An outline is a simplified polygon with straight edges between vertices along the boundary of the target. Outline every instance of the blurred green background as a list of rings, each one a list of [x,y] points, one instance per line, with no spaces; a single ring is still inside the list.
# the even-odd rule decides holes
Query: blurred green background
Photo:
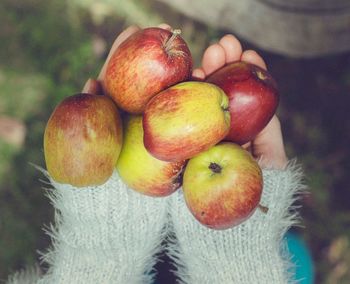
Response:
[[[198,67],[202,51],[210,44],[229,31],[215,29],[181,15],[164,5],[145,0],[133,1],[97,1],[91,6],[81,5],[80,1],[42,0],[1,0],[0,5],[0,219],[0,280],[6,280],[10,273],[40,261],[40,253],[51,243],[43,228],[53,220],[53,211],[43,188],[42,175],[30,163],[44,167],[42,141],[45,124],[54,107],[65,97],[80,91],[87,78],[96,76],[116,35],[130,24],[138,24],[144,27],[166,22],[182,29],[183,36],[188,43]],[[261,50],[242,40],[243,47],[256,49],[266,60],[270,71],[278,82],[281,95],[281,102],[278,113],[282,123],[288,157],[297,157],[304,168],[309,194],[305,194],[300,202],[303,219],[300,227],[295,228],[304,238],[311,250],[315,264],[317,283],[350,283],[350,188],[350,164],[349,160],[350,124],[349,114],[350,100],[350,53],[346,53],[310,59],[295,59]]]

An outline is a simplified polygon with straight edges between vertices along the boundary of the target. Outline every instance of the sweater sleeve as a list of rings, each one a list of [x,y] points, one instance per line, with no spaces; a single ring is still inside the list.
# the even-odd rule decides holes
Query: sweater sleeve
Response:
[[[264,213],[260,210],[256,210],[252,216],[243,223],[227,230],[215,230],[209,229],[197,222],[186,207],[182,191],[177,192],[172,196],[171,205],[171,220],[175,237],[168,248],[169,253],[176,263],[178,268],[176,272],[179,279],[184,283],[238,283],[242,284],[261,283],[292,283],[290,270],[291,262],[282,241],[285,233],[298,219],[297,210],[293,207],[293,203],[303,189],[301,169],[294,163],[290,163],[285,170],[263,170],[264,186],[261,204],[269,208],[268,212]]]
[[[55,222],[49,231],[53,245],[43,256],[43,260],[49,265],[49,269],[46,273],[35,280],[35,273],[24,272],[13,276],[10,283],[28,283],[31,277],[35,283],[53,283],[57,284],[76,283],[92,284],[101,283],[150,283],[154,275],[152,270],[156,260],[155,255],[161,247],[167,215],[167,198],[155,198],[142,195],[127,188],[121,181],[116,171],[107,182],[100,186],[80,188],[75,188],[69,185],[59,184],[51,181],[54,188],[50,191],[49,196],[56,212],[55,217]]]

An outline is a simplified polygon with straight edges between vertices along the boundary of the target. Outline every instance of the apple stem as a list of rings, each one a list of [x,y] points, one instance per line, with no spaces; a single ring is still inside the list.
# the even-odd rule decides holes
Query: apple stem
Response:
[[[166,41],[164,46],[167,53],[168,52],[171,50],[172,47],[172,44],[174,40],[177,36],[181,34],[181,30],[179,29],[174,29],[173,31],[172,29],[172,34],[170,38]]]
[[[214,172],[215,173],[221,173],[222,167],[216,163],[211,162],[208,168]]]
[[[256,69],[255,73],[259,79],[263,81],[267,79],[267,76],[266,75],[261,72],[263,71],[257,70]]]
[[[258,207],[264,214],[268,214],[267,213],[269,209],[269,208],[260,204],[259,203]]]

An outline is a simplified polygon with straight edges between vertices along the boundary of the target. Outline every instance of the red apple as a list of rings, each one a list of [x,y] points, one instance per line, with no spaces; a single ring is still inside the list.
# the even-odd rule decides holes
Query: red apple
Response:
[[[228,99],[224,92],[218,87],[212,84],[201,82],[189,82],[191,81],[177,84],[163,91],[151,99],[147,106],[143,116],[144,140],[145,147],[152,155],[158,159],[171,162],[186,160],[192,157],[216,144],[224,138],[228,132],[230,120],[228,108]]]
[[[237,143],[241,145],[254,139],[257,134],[266,126],[276,111],[279,101],[279,95],[275,81],[267,71],[255,65],[241,61],[227,65],[210,75],[206,81],[215,84],[225,91],[229,98],[229,107],[231,115],[231,125],[230,130],[225,140]]]
[[[112,56],[107,66],[104,82],[104,86],[106,91],[115,101],[120,108],[130,113],[142,113],[148,101],[155,95],[164,89],[179,82],[185,81],[190,78],[192,69],[192,57],[189,49],[186,43],[179,35],[179,30],[170,31],[159,28],[146,28],[135,33],[125,40],[116,50]]]
[[[110,97],[102,95],[82,94],[78,94],[66,98],[57,106],[51,115],[45,129],[44,138],[44,152],[47,169],[52,178],[57,182],[70,184],[74,186],[81,187],[103,184],[112,174],[119,156],[122,144],[122,125],[120,116],[117,107]]]
[[[213,229],[227,229],[237,225],[248,219],[259,206],[263,187],[263,182],[262,171],[257,163],[250,154],[239,145],[229,142],[224,142],[214,146],[208,150],[199,154],[193,158],[189,160],[184,172],[183,181],[183,190],[186,203],[190,211],[201,224]],[[265,206],[260,208],[266,210]]]

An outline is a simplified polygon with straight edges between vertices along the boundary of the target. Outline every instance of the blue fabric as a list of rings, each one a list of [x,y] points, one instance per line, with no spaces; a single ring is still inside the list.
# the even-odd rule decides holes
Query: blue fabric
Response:
[[[288,232],[285,237],[286,243],[287,241],[287,246],[289,251],[292,256],[292,261],[295,265],[295,279],[301,284],[313,284],[315,276],[314,275],[314,266],[311,254],[306,244],[302,238],[297,234],[292,232]]]

